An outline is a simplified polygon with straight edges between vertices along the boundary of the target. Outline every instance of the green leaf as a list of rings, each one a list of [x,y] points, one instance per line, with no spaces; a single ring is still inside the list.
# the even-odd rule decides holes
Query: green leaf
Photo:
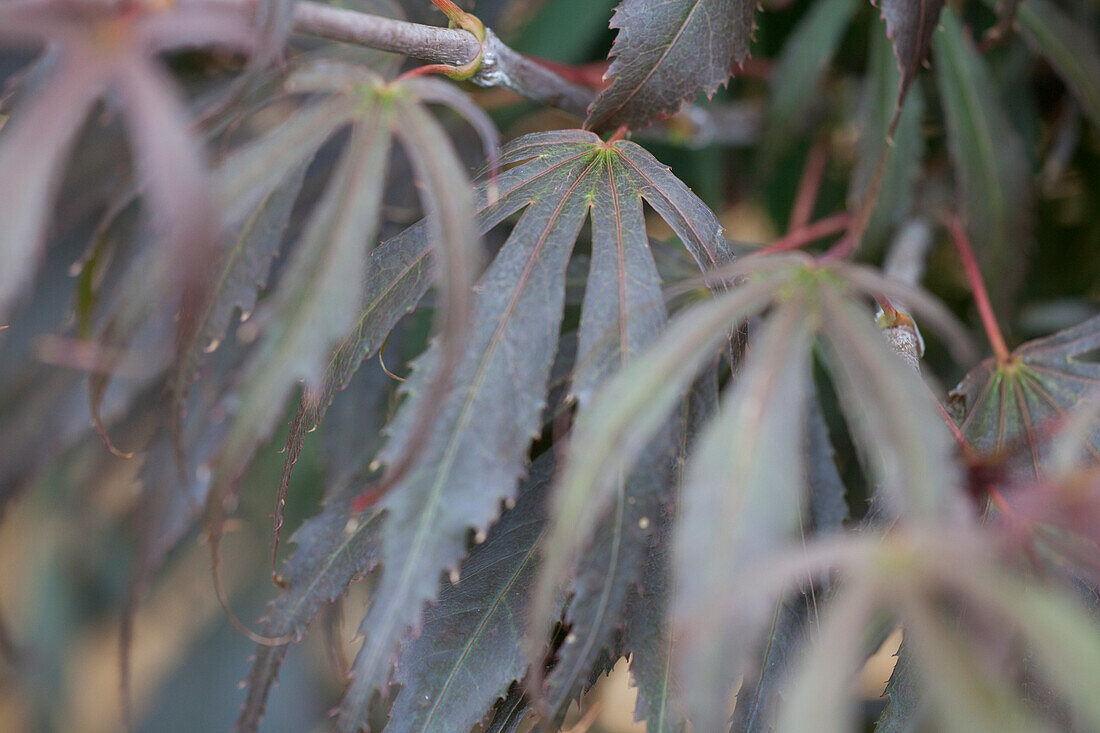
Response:
[[[528,661],[520,643],[526,627],[527,598],[534,583],[538,545],[545,530],[545,493],[553,472],[552,452],[535,461],[513,509],[507,510],[460,567],[458,584],[444,580],[438,605],[427,608],[421,635],[401,652],[394,680],[402,686],[390,714],[391,720],[405,731],[468,730],[480,722],[499,698],[505,697],[511,685],[523,678]]]
[[[1079,357],[1100,347],[1100,316],[1048,337],[1026,343],[1014,351],[1008,363],[1002,365],[992,358],[984,361],[968,374],[949,396],[949,403],[965,436],[979,454],[1007,459],[1009,471],[1019,477],[1041,477],[1046,468],[1057,421],[1100,385],[1100,364]],[[1100,455],[1100,426],[1094,426],[1089,432],[1088,444],[1094,458]]]
[[[1031,247],[1030,229],[1031,215],[1030,167],[1021,138],[1011,125],[999,101],[984,60],[977,52],[953,10],[949,9],[942,16],[941,30],[936,33],[933,43],[938,84],[947,122],[947,140],[956,174],[956,184],[962,195],[967,229],[997,308],[1002,312],[1011,305],[1010,297],[1026,269],[1020,264]]]
[[[1095,33],[1086,23],[1068,16],[1056,5],[1048,0],[1027,0],[1019,4],[1016,17],[1016,25],[1032,50],[1044,57],[1071,90],[1094,125],[1100,130],[1100,84],[1095,80],[1100,79],[1100,52]]]
[[[704,92],[709,96],[730,78],[732,64],[742,62],[747,58],[752,34],[755,3],[751,0],[623,0],[617,8],[610,27],[620,30],[610,53],[614,59],[606,75],[611,83],[590,106],[585,126],[589,129],[615,129],[622,124],[635,129],[654,119],[672,115],[685,103]]]
[[[812,102],[824,94],[823,78],[856,10],[861,6],[859,0],[822,0],[811,6],[785,41],[769,82],[771,91],[768,114],[767,134],[772,143],[787,144],[793,135],[801,132],[806,122],[804,113]]]
[[[914,188],[925,146],[920,125],[924,109],[924,102],[919,87],[913,89],[902,111],[891,142],[887,142],[888,131],[895,111],[900,78],[895,59],[885,36],[874,32],[871,37],[867,76],[863,88],[858,116],[860,133],[856,145],[857,158],[848,191],[849,207],[854,209],[866,194],[885,144],[891,145],[876,205],[863,240],[867,251],[876,253],[882,251],[894,229],[910,212]]]
[[[966,519],[969,511],[959,487],[961,478],[954,457],[955,443],[932,407],[931,399],[917,374],[888,347],[881,333],[871,322],[870,314],[860,309],[833,286],[821,287],[822,322],[828,369],[840,395],[845,413],[864,450],[864,456],[878,485],[875,494],[883,496],[890,511],[915,521],[924,520],[954,524]]]
[[[791,436],[799,434],[804,414],[805,387],[808,382],[813,316],[802,296],[778,305],[751,346],[740,376],[724,396],[717,418],[707,426],[689,463],[682,495],[682,508],[674,534],[673,551],[677,589],[673,607],[679,674],[684,686],[688,716],[697,730],[721,730],[728,719],[727,700],[747,635],[756,620],[744,608],[738,613],[721,603],[737,591],[730,587],[731,569],[750,564],[798,531],[804,484],[801,444]],[[700,562],[700,558],[722,558],[722,562]]]

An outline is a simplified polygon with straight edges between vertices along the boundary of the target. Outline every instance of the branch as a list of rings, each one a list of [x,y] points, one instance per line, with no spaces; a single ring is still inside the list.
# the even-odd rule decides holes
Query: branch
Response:
[[[292,28],[297,32],[397,53],[434,63],[458,66],[469,63],[478,56],[479,44],[476,38],[467,31],[419,24],[372,15],[302,0],[295,5]],[[508,47],[488,28],[483,50],[483,62],[471,81],[481,86],[507,88],[531,100],[553,106],[583,118],[589,105],[596,95],[594,91],[568,81],[556,73]]]

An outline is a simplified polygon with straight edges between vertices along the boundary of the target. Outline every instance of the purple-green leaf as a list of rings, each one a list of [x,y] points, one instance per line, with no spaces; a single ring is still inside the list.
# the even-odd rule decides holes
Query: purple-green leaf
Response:
[[[353,484],[329,498],[323,511],[303,524],[291,540],[299,546],[287,562],[282,574],[286,589],[272,601],[264,620],[264,632],[272,636],[292,635],[299,638],[320,610],[343,595],[349,583],[371,570],[377,562],[379,517],[365,518],[360,521],[349,520],[351,503],[356,491]],[[257,648],[251,671],[247,679],[248,693],[236,725],[238,731],[256,731],[261,721],[269,692],[290,645],[262,646]]]
[[[657,118],[668,117],[701,93],[710,95],[730,78],[732,64],[742,62],[747,58],[753,30],[754,0],[623,0],[611,21],[611,27],[620,30],[610,53],[614,59],[607,73],[610,84],[590,106],[585,126],[590,129],[615,129],[622,124],[636,129]]]
[[[552,452],[535,461],[514,507],[506,512],[460,567],[458,584],[444,580],[438,604],[427,609],[421,635],[401,651],[394,680],[402,686],[389,716],[401,730],[429,732],[442,729],[468,730],[483,720],[493,705],[507,694],[509,686],[523,678],[528,661],[520,643],[526,627],[527,598],[535,578],[538,545],[545,528],[545,493],[553,472]]]
[[[457,566],[464,555],[467,529],[485,531],[498,514],[501,501],[513,497],[530,440],[537,431],[562,315],[566,264],[586,213],[588,177],[600,167],[593,143],[562,142],[560,150],[573,165],[559,164],[545,179],[499,254],[477,285],[465,351],[451,377],[451,385],[441,404],[425,405],[439,362],[439,348],[433,348],[419,360],[406,387],[407,399],[389,427],[390,439],[380,455],[380,463],[390,463],[404,456],[410,439],[419,442],[417,461],[377,505],[388,515],[382,537],[382,573],[370,608],[360,627],[365,639],[353,665],[353,680],[341,703],[337,730],[352,732],[364,726],[372,693],[387,688],[398,645],[410,627],[419,628],[423,604],[437,596],[440,575]],[[420,410],[435,410],[433,426],[426,436],[415,435]]]
[[[932,407],[931,399],[916,373],[892,352],[868,314],[832,286],[821,287],[822,324],[828,367],[842,401],[842,406],[863,451],[864,456],[890,511],[914,521],[935,521],[954,526],[966,519],[968,512],[960,487],[961,476],[954,458],[954,441]]]
[[[1074,327],[1045,338],[1029,342],[1016,349],[1007,364],[1000,364],[993,358],[982,361],[952,392],[948,400],[964,434],[974,449],[984,456],[1007,458],[1009,470],[1017,476],[1037,478],[1044,474],[1057,424],[1070,410],[1100,386],[1100,364],[1080,357],[1100,347],[1100,317],[1095,317]],[[1094,426],[1086,442],[1094,459],[1100,456],[1100,426]]]
[[[0,168],[4,173],[0,178],[0,219],[5,223],[0,229],[0,321],[4,321],[12,305],[30,286],[38,265],[39,249],[44,242],[47,214],[51,207],[69,148],[99,90],[97,74],[80,64],[64,64],[42,89],[37,90],[32,102],[20,110],[6,126],[0,139]]]
[[[418,361],[406,387],[407,399],[388,429],[390,440],[379,456],[379,464],[393,465],[416,442],[416,460],[376,505],[387,514],[382,543],[382,573],[372,605],[361,626],[366,639],[354,665],[354,679],[340,708],[339,731],[362,727],[373,692],[386,689],[399,644],[420,622],[424,603],[437,597],[439,576],[456,568],[466,551],[467,531],[485,531],[498,514],[501,500],[510,500],[524,468],[526,449],[540,427],[550,369],[556,351],[564,301],[567,262],[588,211],[595,211],[597,236],[611,240],[604,255],[617,274],[606,277],[600,264],[598,282],[622,280],[626,301],[588,290],[595,299],[587,327],[586,348],[601,372],[624,342],[630,349],[647,340],[663,314],[655,305],[655,274],[651,258],[638,239],[642,198],[651,202],[693,250],[718,256],[721,229],[711,212],[642,149],[628,142],[605,143],[589,132],[567,131],[527,136],[502,149],[501,164],[521,163],[504,174],[498,184],[503,193],[485,208],[483,225],[527,206],[498,255],[474,289],[473,320],[466,333],[465,354],[452,373],[449,393],[426,404],[442,355],[435,345]],[[427,435],[417,435],[418,414],[431,408],[435,419]],[[546,619],[540,618],[534,634],[540,636]],[[598,323],[605,312],[614,322]],[[605,345],[604,333],[615,336]]]
[[[322,198],[313,211],[274,294],[257,318],[266,325],[261,342],[245,367],[244,388],[215,470],[215,483],[224,488],[234,482],[257,446],[268,435],[285,404],[286,397],[298,380],[304,379],[308,388],[320,385],[332,348],[349,330],[359,312],[361,287],[381,205],[382,186],[391,143],[393,108],[376,97],[357,122],[352,137]]]
[[[896,99],[900,108],[927,54],[946,0],[878,0],[882,18],[886,20],[886,35],[892,40],[900,74],[900,83]]]
[[[676,594],[673,604],[674,634],[677,641],[677,669],[682,680],[688,716],[697,730],[723,729],[728,717],[726,701],[751,639],[749,632],[763,619],[741,608],[737,614],[720,601],[736,592],[730,585],[733,569],[749,564],[798,533],[804,490],[801,443],[796,438],[802,424],[809,373],[814,315],[801,294],[778,306],[750,347],[742,372],[724,396],[717,416],[705,429],[687,467],[680,514],[672,541]],[[721,562],[700,563],[700,557],[722,558]]]
[[[581,413],[574,428],[567,463],[557,483],[552,502],[551,531],[544,546],[544,569],[533,601],[536,614],[531,633],[547,633],[556,611],[557,590],[606,508],[614,502],[623,469],[628,468],[664,426],[669,414],[699,371],[726,338],[729,327],[754,314],[768,303],[781,283],[779,278],[764,278],[759,282],[750,282],[671,321],[664,333],[646,352],[608,380],[595,396],[590,407]]]

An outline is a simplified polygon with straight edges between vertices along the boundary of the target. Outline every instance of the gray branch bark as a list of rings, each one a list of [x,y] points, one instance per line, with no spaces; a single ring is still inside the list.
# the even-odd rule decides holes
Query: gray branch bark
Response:
[[[294,9],[293,27],[296,32],[397,53],[432,63],[460,66],[474,60],[479,50],[478,40],[468,31],[420,24],[353,11],[306,0],[299,0]],[[480,86],[507,88],[530,100],[560,109],[583,119],[597,91],[569,81],[545,66],[507,46],[490,29],[486,29],[483,63],[471,81]],[[737,103],[731,105],[704,107],[689,106],[680,112],[681,122],[674,131],[659,122],[635,133],[640,137],[655,140],[673,140],[694,148],[716,143],[737,146],[750,145],[758,138],[761,119],[759,104]]]
[[[376,16],[303,0],[294,7],[293,26],[295,31],[329,39],[398,53],[433,63],[461,65],[475,59],[479,49],[478,41],[467,31],[425,25]],[[488,30],[484,48],[483,63],[472,81],[481,86],[507,88],[531,100],[553,106],[583,118],[588,106],[595,96],[595,91],[568,81],[549,69],[513,50]]]

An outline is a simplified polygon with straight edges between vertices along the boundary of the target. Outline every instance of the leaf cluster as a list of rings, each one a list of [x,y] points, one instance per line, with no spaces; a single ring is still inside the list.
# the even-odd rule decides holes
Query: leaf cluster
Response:
[[[165,579],[198,538],[220,613],[254,649],[240,699],[227,692],[239,731],[280,729],[280,696],[308,696],[339,731],[564,730],[623,658],[638,694],[632,717],[650,731],[877,730],[1099,730],[1100,629],[1096,615],[1100,577],[1100,377],[1095,252],[1100,71],[1094,9],[1073,0],[969,3],[833,0],[762,8],[742,0],[623,0],[587,37],[608,41],[553,72],[589,88],[587,118],[557,125],[471,86],[444,81],[387,53],[299,37],[294,2],[133,4],[13,0],[0,6],[0,42],[33,50],[0,104],[0,514],[47,494],[74,528],[88,498],[116,508],[103,533],[129,545],[113,586],[120,623],[122,717],[158,727],[130,661],[143,597],[176,590]],[[295,681],[294,650],[326,627],[340,691]],[[857,679],[898,629],[904,638],[881,702],[857,694]],[[474,16],[437,1],[462,28],[515,23],[489,3]],[[274,588],[241,582],[225,550],[240,545],[257,580],[268,556]],[[380,4],[330,16],[399,24],[402,9]],[[17,645],[0,622],[0,649],[18,669]],[[543,9],[515,39],[547,35]],[[65,713],[46,708],[45,725],[62,727]],[[501,74],[474,79],[524,89]],[[979,328],[993,356],[979,361]],[[49,650],[75,642],[57,633]]]

